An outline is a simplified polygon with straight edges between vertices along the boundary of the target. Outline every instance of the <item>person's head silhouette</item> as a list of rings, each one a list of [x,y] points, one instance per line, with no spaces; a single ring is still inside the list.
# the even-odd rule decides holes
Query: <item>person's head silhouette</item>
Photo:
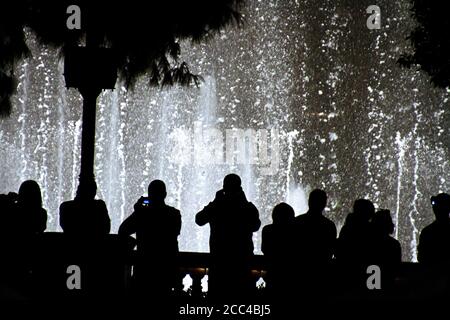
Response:
[[[19,189],[18,196],[18,202],[22,205],[29,207],[42,207],[42,200],[41,191],[39,186],[37,182],[33,180],[27,180],[22,183]]]
[[[89,180],[80,181],[78,188],[77,187],[76,199],[81,200],[92,200],[95,198],[97,190],[97,186],[95,180],[91,179]]]
[[[154,180],[149,184],[148,189],[148,198],[149,198],[151,202],[158,204],[159,203],[164,203],[164,201],[167,195],[165,183],[163,181],[159,180]]]
[[[241,184],[241,180],[239,176],[235,174],[229,174],[224,178],[223,183],[223,190],[225,194],[235,194],[241,191],[242,189]]]
[[[325,209],[327,202],[327,196],[326,192],[320,189],[315,189],[310,193],[308,201],[309,211],[309,212],[314,213],[320,214]]]
[[[394,231],[395,226],[394,225],[391,215],[390,210],[383,209],[376,212],[373,217],[371,221],[373,228],[373,229],[376,234],[383,235],[391,235]]]
[[[435,216],[436,216],[436,220],[441,222],[445,222],[449,221],[450,217],[450,195],[446,193],[441,193],[436,196],[431,197],[431,202]]]
[[[369,222],[372,218],[375,213],[375,208],[373,204],[370,200],[364,199],[357,199],[354,203],[353,208],[353,212],[358,221],[365,222]]]
[[[274,224],[289,224],[294,219],[295,215],[294,209],[289,205],[283,202],[278,204],[274,207],[272,214],[272,219]]]

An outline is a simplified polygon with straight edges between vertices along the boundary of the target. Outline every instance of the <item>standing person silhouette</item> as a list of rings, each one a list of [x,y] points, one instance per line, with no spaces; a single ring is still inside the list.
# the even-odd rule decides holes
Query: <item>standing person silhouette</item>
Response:
[[[42,197],[40,188],[37,182],[33,180],[27,180],[21,184],[17,195],[10,205],[3,221],[5,223],[0,238],[1,256],[2,260],[0,268],[1,269],[0,281],[3,282],[2,276],[6,276],[5,282],[10,282],[14,286],[26,280],[30,273],[31,264],[33,259],[34,247],[36,240],[36,236],[43,233],[46,229],[47,217],[47,212],[42,206]]]
[[[89,179],[81,180],[78,186],[75,199],[61,203],[59,210],[59,222],[64,234],[63,239],[65,248],[76,259],[77,263],[83,265],[85,275],[84,280],[86,284],[83,286],[87,291],[98,292],[109,292],[108,287],[115,282],[110,280],[115,271],[113,267],[109,267],[108,262],[112,255],[108,235],[110,232],[111,224],[110,219],[106,205],[104,201],[100,199],[96,199],[97,185],[94,179]]]
[[[382,276],[381,279],[381,288],[384,290],[390,290],[394,288],[395,280],[402,258],[401,247],[400,242],[391,236],[395,230],[395,226],[392,220],[391,214],[389,210],[384,209],[376,212],[371,221],[372,237],[370,242],[368,263],[371,265],[376,265],[380,267]]]
[[[431,204],[435,217],[435,221],[430,224],[423,229],[420,234],[418,250],[418,259],[421,264],[425,266],[426,280],[430,287],[435,291],[435,295],[441,298],[444,303],[450,298],[450,208],[450,195],[446,193],[442,193],[431,197]]]
[[[369,264],[370,248],[373,236],[371,223],[370,223],[375,213],[375,209],[374,205],[370,200],[364,199],[358,199],[354,201],[353,212],[349,213],[346,218],[345,223],[340,232],[337,244],[335,255],[341,274],[342,287],[352,290],[367,290],[366,282],[367,276],[366,270]]]
[[[165,204],[165,199],[167,194],[164,182],[160,180],[153,180],[148,187],[148,198],[141,197],[134,206],[134,211],[129,217],[124,220],[119,229],[118,234],[128,236],[136,233],[138,259],[134,271],[134,277],[139,291],[148,291],[151,287],[155,292],[155,294],[166,298],[175,285],[176,277],[176,261],[178,253],[178,238],[181,228],[181,215],[179,210]]]
[[[110,220],[105,202],[103,200],[95,199],[97,188],[95,180],[80,182],[79,187],[78,185],[76,196],[74,200],[63,202],[60,206],[60,225],[66,235],[87,237],[100,236],[109,234],[111,225]]]
[[[253,232],[257,231],[261,224],[257,208],[247,200],[241,186],[241,178],[235,174],[228,174],[223,181],[223,189],[216,192],[215,199],[197,213],[195,220],[198,225],[202,226],[209,223],[210,227],[210,238],[209,242],[211,258],[211,262],[208,275],[208,296],[213,299],[229,299],[233,297],[246,297],[254,290],[255,284],[251,278],[251,268],[250,264],[254,248],[252,238]]]
[[[296,255],[294,244],[293,229],[295,214],[294,209],[289,205],[283,202],[276,205],[273,210],[272,215],[273,223],[264,227],[262,231],[262,239],[261,250],[266,258],[267,266],[267,276],[264,278],[266,282],[266,288],[272,296],[283,296],[292,290],[292,274],[286,271],[292,268],[293,257]]]
[[[435,221],[423,229],[420,235],[418,250],[418,259],[420,263],[432,265],[443,264],[450,264],[450,195],[446,193],[441,193],[436,196],[431,197],[431,202],[434,214],[435,214]]]
[[[22,183],[19,189],[16,206],[14,209],[14,218],[18,223],[16,231],[26,235],[35,235],[44,232],[46,228],[47,218],[47,212],[42,206],[42,199],[40,187],[36,181],[32,180],[27,180]]]
[[[313,294],[323,290],[327,283],[326,278],[333,255],[337,233],[336,228],[334,223],[322,214],[327,204],[327,196],[326,192],[320,189],[315,189],[309,194],[308,204],[309,208],[306,213],[295,218],[295,253],[297,257],[297,262],[296,267],[300,272],[299,277],[299,287],[303,293]]]

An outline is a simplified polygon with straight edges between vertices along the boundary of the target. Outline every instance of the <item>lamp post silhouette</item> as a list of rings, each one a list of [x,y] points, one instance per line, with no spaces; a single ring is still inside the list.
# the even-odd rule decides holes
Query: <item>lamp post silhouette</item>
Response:
[[[12,108],[11,97],[15,90],[17,78],[14,72],[16,64],[31,54],[27,42],[26,29],[35,32],[38,43],[62,49],[65,58],[64,75],[67,88],[77,88],[83,97],[82,137],[80,182],[94,179],[96,101],[102,89],[113,89],[119,72],[126,88],[132,88],[137,78],[145,74],[149,75],[151,85],[172,85],[176,83],[189,86],[193,81],[198,86],[199,77],[191,73],[186,63],[177,63],[181,52],[180,43],[184,40],[207,40],[213,34],[231,23],[241,21],[240,12],[245,0],[185,1],[174,0],[152,1],[132,1],[122,6],[113,6],[100,1],[74,1],[79,5],[78,16],[79,22],[74,29],[69,27],[66,12],[75,2],[63,0],[54,3],[46,1],[13,1],[7,7],[8,14],[4,15],[0,22],[0,117],[9,117]],[[85,40],[85,47],[78,46]]]
[[[90,47],[69,47],[64,49],[65,60],[64,63],[64,76],[67,88],[77,88],[82,96],[83,100],[82,131],[81,154],[81,164],[79,180],[80,184],[91,181],[95,181],[94,169],[95,147],[95,130],[96,120],[97,98],[103,89],[114,89],[117,77],[117,60],[112,49],[108,48]]]

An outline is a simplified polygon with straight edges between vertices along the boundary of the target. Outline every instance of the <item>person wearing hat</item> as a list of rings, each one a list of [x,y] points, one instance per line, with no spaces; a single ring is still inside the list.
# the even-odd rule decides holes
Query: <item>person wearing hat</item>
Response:
[[[424,228],[420,235],[418,250],[418,261],[425,264],[441,264],[450,263],[450,195],[445,193],[441,193],[436,196],[431,197],[432,208],[436,218],[434,222]]]

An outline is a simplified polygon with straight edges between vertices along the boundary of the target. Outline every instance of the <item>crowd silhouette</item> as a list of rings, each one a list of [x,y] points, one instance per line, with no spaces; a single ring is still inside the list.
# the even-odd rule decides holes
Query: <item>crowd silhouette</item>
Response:
[[[272,222],[262,229],[261,250],[264,254],[266,291],[269,297],[286,297],[286,294],[317,299],[335,288],[356,292],[367,291],[367,266],[377,265],[382,273],[381,290],[388,292],[394,289],[396,278],[402,259],[400,242],[393,237],[394,225],[389,209],[376,210],[373,203],[367,199],[357,199],[354,203],[352,212],[348,214],[339,234],[333,221],[326,217],[327,195],[324,190],[316,189],[309,194],[307,213],[297,215],[288,203],[275,204],[272,214]],[[254,255],[253,235],[261,226],[258,209],[246,198],[239,175],[229,174],[223,179],[223,188],[216,192],[214,199],[195,215],[195,221],[199,226],[210,225],[210,259],[208,267],[208,298],[215,302],[255,296],[256,280],[252,273],[252,263]],[[180,211],[166,204],[167,191],[163,180],[153,180],[148,187],[148,197],[140,197],[134,205],[134,210],[120,225],[118,236],[126,240],[128,251],[136,246],[136,259],[133,265],[133,286],[139,294],[150,291],[158,292],[163,296],[170,296],[180,281],[177,262],[179,252],[178,239],[182,226]],[[41,190],[35,181],[28,180],[22,183],[17,194],[12,192],[0,196],[0,210],[2,218],[0,241],[2,261],[0,265],[0,284],[4,286],[20,286],[32,274],[35,239],[46,231],[47,213],[42,206]],[[91,247],[110,232],[111,223],[105,203],[95,198],[97,186],[93,180],[79,185],[75,199],[62,203],[60,207],[60,225],[64,234]],[[437,219],[421,231],[418,246],[418,261],[427,266],[438,266],[447,271],[450,263],[450,195],[441,193],[431,198],[431,207]]]

